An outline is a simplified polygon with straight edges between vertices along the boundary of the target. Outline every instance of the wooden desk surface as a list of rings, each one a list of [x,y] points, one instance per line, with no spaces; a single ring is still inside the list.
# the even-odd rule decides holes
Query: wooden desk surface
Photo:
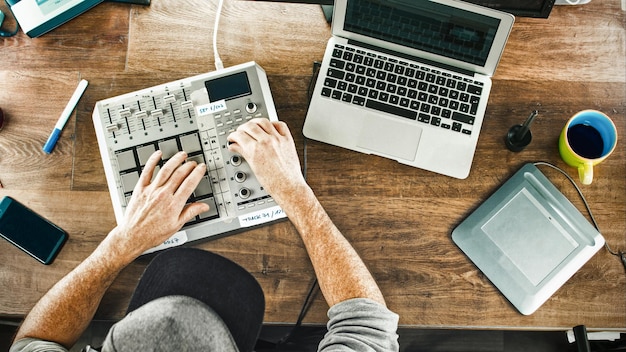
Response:
[[[626,329],[626,277],[622,263],[603,248],[532,316],[521,316],[450,240],[451,230],[524,163],[542,160],[564,167],[573,177],[577,172],[560,161],[556,140],[565,121],[577,111],[589,108],[603,111],[614,119],[622,139],[626,132],[625,14],[617,0],[594,0],[588,5],[555,7],[549,19],[518,18],[496,76],[472,171],[467,180],[458,180],[406,166],[379,157],[369,156],[311,141],[308,145],[308,181],[333,219],[364,258],[382,288],[391,309],[401,314],[400,324],[425,327],[563,329],[584,323],[589,328]],[[105,3],[41,38],[31,39],[22,34],[0,40],[0,105],[10,120],[0,135],[0,196],[9,195],[19,199],[68,231],[71,238],[52,266],[40,265],[5,241],[0,241],[0,315],[21,317],[58,280],[84,259],[115,224],[90,115],[96,100],[214,70],[211,40],[216,1],[186,0],[154,0],[149,7]],[[302,152],[301,131],[307,105],[306,94],[314,60],[321,60],[330,29],[317,6],[226,0],[217,45],[226,66],[254,60],[267,70],[279,116],[288,123]],[[256,276],[267,295],[266,322],[294,322],[315,275],[298,236],[289,221],[198,245],[236,260]],[[594,184],[582,187],[608,243],[616,250],[626,250],[626,150],[621,139],[616,152],[596,169]],[[147,259],[143,258],[128,266],[105,296],[96,318],[115,319],[120,318]],[[51,156],[43,153],[41,148],[80,78],[91,82]],[[534,108],[541,114],[533,125],[533,141],[521,154],[507,151],[502,141],[509,127],[522,122]],[[572,186],[559,174],[546,169],[545,174],[582,210],[582,205]],[[304,322],[325,323],[327,306],[319,294]]]

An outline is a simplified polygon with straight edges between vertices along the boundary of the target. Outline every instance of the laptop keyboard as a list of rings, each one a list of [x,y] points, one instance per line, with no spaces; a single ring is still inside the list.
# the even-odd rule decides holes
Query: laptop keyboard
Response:
[[[347,103],[370,108],[467,135],[471,135],[484,83],[436,69],[366,51],[352,46],[336,44],[333,53],[321,93],[323,96]]]

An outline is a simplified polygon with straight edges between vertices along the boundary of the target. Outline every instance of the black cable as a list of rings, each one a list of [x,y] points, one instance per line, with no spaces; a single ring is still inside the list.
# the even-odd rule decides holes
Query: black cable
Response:
[[[309,107],[312,96],[316,80],[319,73],[319,70],[321,66],[321,62],[315,61],[313,63],[313,70],[312,74],[307,90],[307,105]],[[303,175],[306,181],[307,176],[308,166],[308,158],[307,147],[308,141],[307,137],[302,134],[303,142]]]
[[[285,337],[278,341],[276,347],[278,347],[287,343],[288,343],[291,338],[298,330],[301,326],[305,316],[312,304],[316,295],[313,293],[317,293],[318,281],[316,277],[313,284],[310,288],[305,299],[305,301],[302,307],[295,325]]]
[[[319,73],[319,71],[321,67],[321,63],[317,61],[313,61],[313,69],[312,76],[307,89],[307,100],[309,104],[312,97],[312,96],[316,80]]]
[[[554,165],[547,162],[535,162],[534,165],[544,165],[552,168],[558,171],[562,174],[569,180],[576,190],[581,198],[586,209],[589,215],[594,227],[600,232],[601,232],[598,224],[592,212],[589,204],[583,194],[581,190],[576,183],[565,171]],[[626,253],[620,250],[616,252],[611,249],[609,245],[605,239],[605,247],[608,252],[612,255],[619,257],[626,272]]]
[[[297,319],[296,323],[290,331],[274,345],[274,350],[285,344],[290,340],[301,326],[306,314],[313,302],[315,297],[314,293],[317,293],[318,281],[316,276],[307,294]],[[310,101],[321,63],[315,61],[313,64],[313,72],[307,90],[307,107]],[[303,168],[302,172],[305,180],[307,179],[308,165],[307,139],[303,134]]]

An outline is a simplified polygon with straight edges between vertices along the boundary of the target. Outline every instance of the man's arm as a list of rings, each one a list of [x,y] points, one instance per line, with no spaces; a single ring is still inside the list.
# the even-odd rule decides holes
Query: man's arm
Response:
[[[203,203],[185,204],[207,169],[204,164],[198,165],[194,162],[183,163],[187,155],[182,151],[170,159],[152,181],[154,170],[162,154],[158,151],[151,156],[141,175],[125,214],[124,221],[111,231],[94,252],[46,293],[27,316],[17,334],[15,341],[28,337],[55,342],[69,348],[76,342],[90,322],[104,294],[121,270],[145,251],[160,244],[181,228],[183,224],[198,214],[207,211],[207,205]]]
[[[301,186],[286,194],[280,195],[277,201],[292,221],[302,238],[319,281],[320,287],[330,307],[352,298],[368,298],[385,305],[383,296],[369,271],[355,250],[333,223],[309,187]]]
[[[367,298],[386,305],[383,296],[369,271],[355,250],[333,223],[304,179],[295,147],[291,134],[286,124],[282,122],[271,122],[265,119],[255,119],[241,126],[229,136],[230,150],[242,155],[250,165],[258,180],[282,208],[298,231],[305,245],[320,284],[320,288],[329,306],[354,298]]]

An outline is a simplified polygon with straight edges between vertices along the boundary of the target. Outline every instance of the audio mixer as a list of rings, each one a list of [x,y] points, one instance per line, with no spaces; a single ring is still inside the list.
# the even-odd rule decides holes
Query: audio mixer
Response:
[[[157,149],[163,151],[159,167],[180,150],[188,153],[188,159],[207,164],[207,172],[188,201],[208,203],[210,210],[189,222],[177,233],[161,245],[149,251],[154,251],[196,240],[235,233],[251,227],[268,224],[285,218],[284,212],[264,190],[257,180],[243,157],[228,151],[227,136],[243,123],[254,118],[266,118],[274,122],[278,119],[265,72],[254,61],[221,70],[179,80],[96,102],[93,114],[93,121],[116,219],[120,223],[142,169],[150,155]]]

